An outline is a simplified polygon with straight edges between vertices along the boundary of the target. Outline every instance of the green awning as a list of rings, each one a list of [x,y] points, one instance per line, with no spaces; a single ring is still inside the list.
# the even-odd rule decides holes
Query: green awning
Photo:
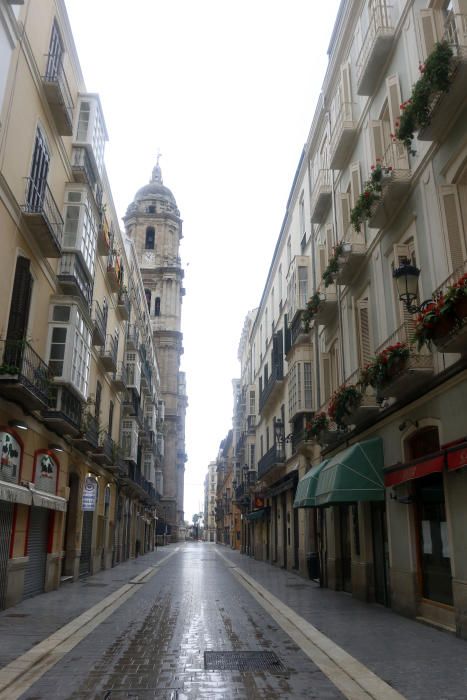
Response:
[[[329,459],[324,461],[310,469],[300,480],[297,486],[293,508],[316,507],[315,497],[319,475],[324,466],[328,463]]]
[[[348,503],[364,501],[384,501],[383,456],[383,444],[380,436],[366,441],[352,445],[329,460],[320,471],[315,494],[315,501],[317,506],[323,506],[341,503]]]
[[[252,511],[250,513],[246,514],[246,518],[249,520],[259,520],[265,518],[269,515],[270,507],[266,507],[264,508]]]

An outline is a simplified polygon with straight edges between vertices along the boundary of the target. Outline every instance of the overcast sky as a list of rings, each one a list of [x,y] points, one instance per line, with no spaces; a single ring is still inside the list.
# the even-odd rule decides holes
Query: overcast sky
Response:
[[[203,504],[203,482],[208,462],[216,458],[218,447],[230,427],[233,409],[232,378],[239,375],[237,349],[246,312],[258,305],[280,228],[295,170],[310,126],[327,63],[327,47],[340,0],[188,0],[142,0],[132,4],[111,0],[65,0],[88,91],[99,92],[110,137],[106,149],[106,165],[118,213],[121,218],[138,188],[148,182],[160,147],[163,181],[174,193],[184,224],[181,254],[186,276],[182,323],[185,352],[181,368],[186,372],[189,401],[186,429],[188,459],[185,476],[185,516],[189,521]]]

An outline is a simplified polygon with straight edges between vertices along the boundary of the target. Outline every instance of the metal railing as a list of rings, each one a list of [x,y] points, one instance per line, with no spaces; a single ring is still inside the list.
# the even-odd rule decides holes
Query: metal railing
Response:
[[[4,339],[0,341],[0,354],[1,358],[0,371],[0,382],[4,378],[13,376],[17,377],[17,381],[27,388],[46,404],[48,403],[48,396],[51,377],[52,376],[48,366],[26,341],[19,340]]]
[[[467,58],[467,15],[463,13],[457,13],[450,11],[445,22],[443,38],[449,45],[453,51],[455,57],[459,59]]]
[[[108,357],[112,359],[115,364],[117,363],[118,347],[118,338],[110,334],[107,334],[106,339],[105,345],[101,350],[101,357]]]
[[[383,351],[386,347],[394,345],[397,343],[405,343],[409,345],[413,339],[414,331],[414,327],[412,323],[406,321],[401,324],[385,341],[376,348],[375,354],[378,354]]]
[[[73,281],[80,293],[87,306],[90,307],[92,302],[92,285],[86,273],[83,265],[79,257],[76,253],[64,253],[61,258],[57,274],[58,278],[65,282]]]
[[[46,180],[35,181],[32,177],[26,177],[26,198],[25,203],[22,207],[22,211],[26,214],[38,214],[42,216],[48,227],[53,237],[58,248],[61,248],[64,222]]]
[[[331,170],[327,168],[323,168],[318,171],[318,174],[312,186],[311,206],[309,207],[313,210],[317,200],[320,195],[323,188],[331,188]]]
[[[335,152],[338,146],[344,127],[344,122],[353,122],[353,102],[343,101],[339,103],[339,107],[334,124],[332,128],[330,146],[331,153]]]
[[[98,421],[96,417],[88,412],[84,412],[82,416],[82,426],[81,424],[82,437],[95,447],[99,444],[99,430]]]
[[[57,84],[62,98],[63,105],[67,113],[68,119],[71,125],[73,118],[73,108],[74,106],[69,86],[65,74],[62,61],[54,54],[47,54],[47,65],[46,72],[42,79],[46,82]]]
[[[373,49],[375,38],[382,34],[389,34],[395,31],[391,20],[391,15],[392,5],[388,5],[385,0],[379,0],[379,2],[373,4],[371,14],[369,20],[369,25],[362,44],[357,60],[357,83],[359,83],[363,72],[367,65]]]
[[[126,366],[124,362],[119,362],[117,368],[117,369],[114,373],[113,377],[115,381],[120,381],[123,385],[127,386],[127,371]]]
[[[129,318],[130,312],[130,301],[129,297],[128,292],[124,290],[120,290],[118,293],[117,302],[117,306],[123,307],[125,309],[128,316]]]
[[[280,362],[272,367],[271,375],[269,376],[268,381],[266,385],[260,395],[259,402],[259,406],[260,412],[264,406],[269,398],[277,382],[283,380],[283,362]]]
[[[91,161],[87,151],[83,146],[73,146],[72,150],[71,165],[73,171],[79,171],[84,173],[86,180],[92,187],[95,185],[96,181]]]
[[[285,459],[284,450],[282,446],[275,445],[269,449],[263,457],[259,460],[258,465],[258,477],[260,478],[273,467],[277,464],[284,463]]]
[[[82,401],[75,396],[67,387],[62,385],[60,387],[59,385],[50,387],[48,405],[50,409],[58,411],[76,427],[79,429],[82,424],[82,414],[83,406]]]
[[[105,343],[107,323],[108,313],[108,308],[106,305],[105,309],[102,309],[98,301],[94,299],[92,307],[92,320],[97,329],[103,338]]]
[[[129,324],[127,328],[126,338],[128,343],[128,341],[132,342],[135,348],[138,346],[139,340],[139,332],[137,326],[134,324]]]

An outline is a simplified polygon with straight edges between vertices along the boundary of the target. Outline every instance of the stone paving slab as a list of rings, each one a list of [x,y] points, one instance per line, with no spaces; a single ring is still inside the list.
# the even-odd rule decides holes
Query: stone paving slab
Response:
[[[122,563],[113,568],[101,571],[94,575],[83,578],[76,582],[67,582],[61,585],[59,589],[23,601],[14,606],[0,612],[0,669],[4,666],[42,641],[132,580],[149,567],[156,564],[168,554],[176,549],[177,545],[173,544]]]
[[[422,624],[397,614],[381,605],[365,603],[354,598],[349,594],[319,587],[315,582],[309,581],[294,573],[277,568],[265,562],[260,562],[221,545],[207,545],[216,547],[234,565],[245,572],[297,613],[410,700],[467,700],[467,643],[453,635]]]

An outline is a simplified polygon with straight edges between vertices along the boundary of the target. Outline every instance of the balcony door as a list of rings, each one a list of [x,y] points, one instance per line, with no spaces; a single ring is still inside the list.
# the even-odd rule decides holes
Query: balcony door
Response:
[[[49,167],[50,157],[45,138],[40,129],[37,129],[32,162],[28,187],[27,200],[28,210],[32,212],[41,211],[43,206],[43,201]]]
[[[54,22],[52,29],[48,58],[46,76],[48,80],[53,81],[57,80],[57,78],[62,68],[63,56],[64,51],[63,47],[63,43],[56,23]]]
[[[29,317],[31,298],[33,280],[30,271],[30,261],[26,258],[19,256],[17,259],[10,309],[8,324],[7,335],[7,340],[23,340],[27,335],[27,329]]]

